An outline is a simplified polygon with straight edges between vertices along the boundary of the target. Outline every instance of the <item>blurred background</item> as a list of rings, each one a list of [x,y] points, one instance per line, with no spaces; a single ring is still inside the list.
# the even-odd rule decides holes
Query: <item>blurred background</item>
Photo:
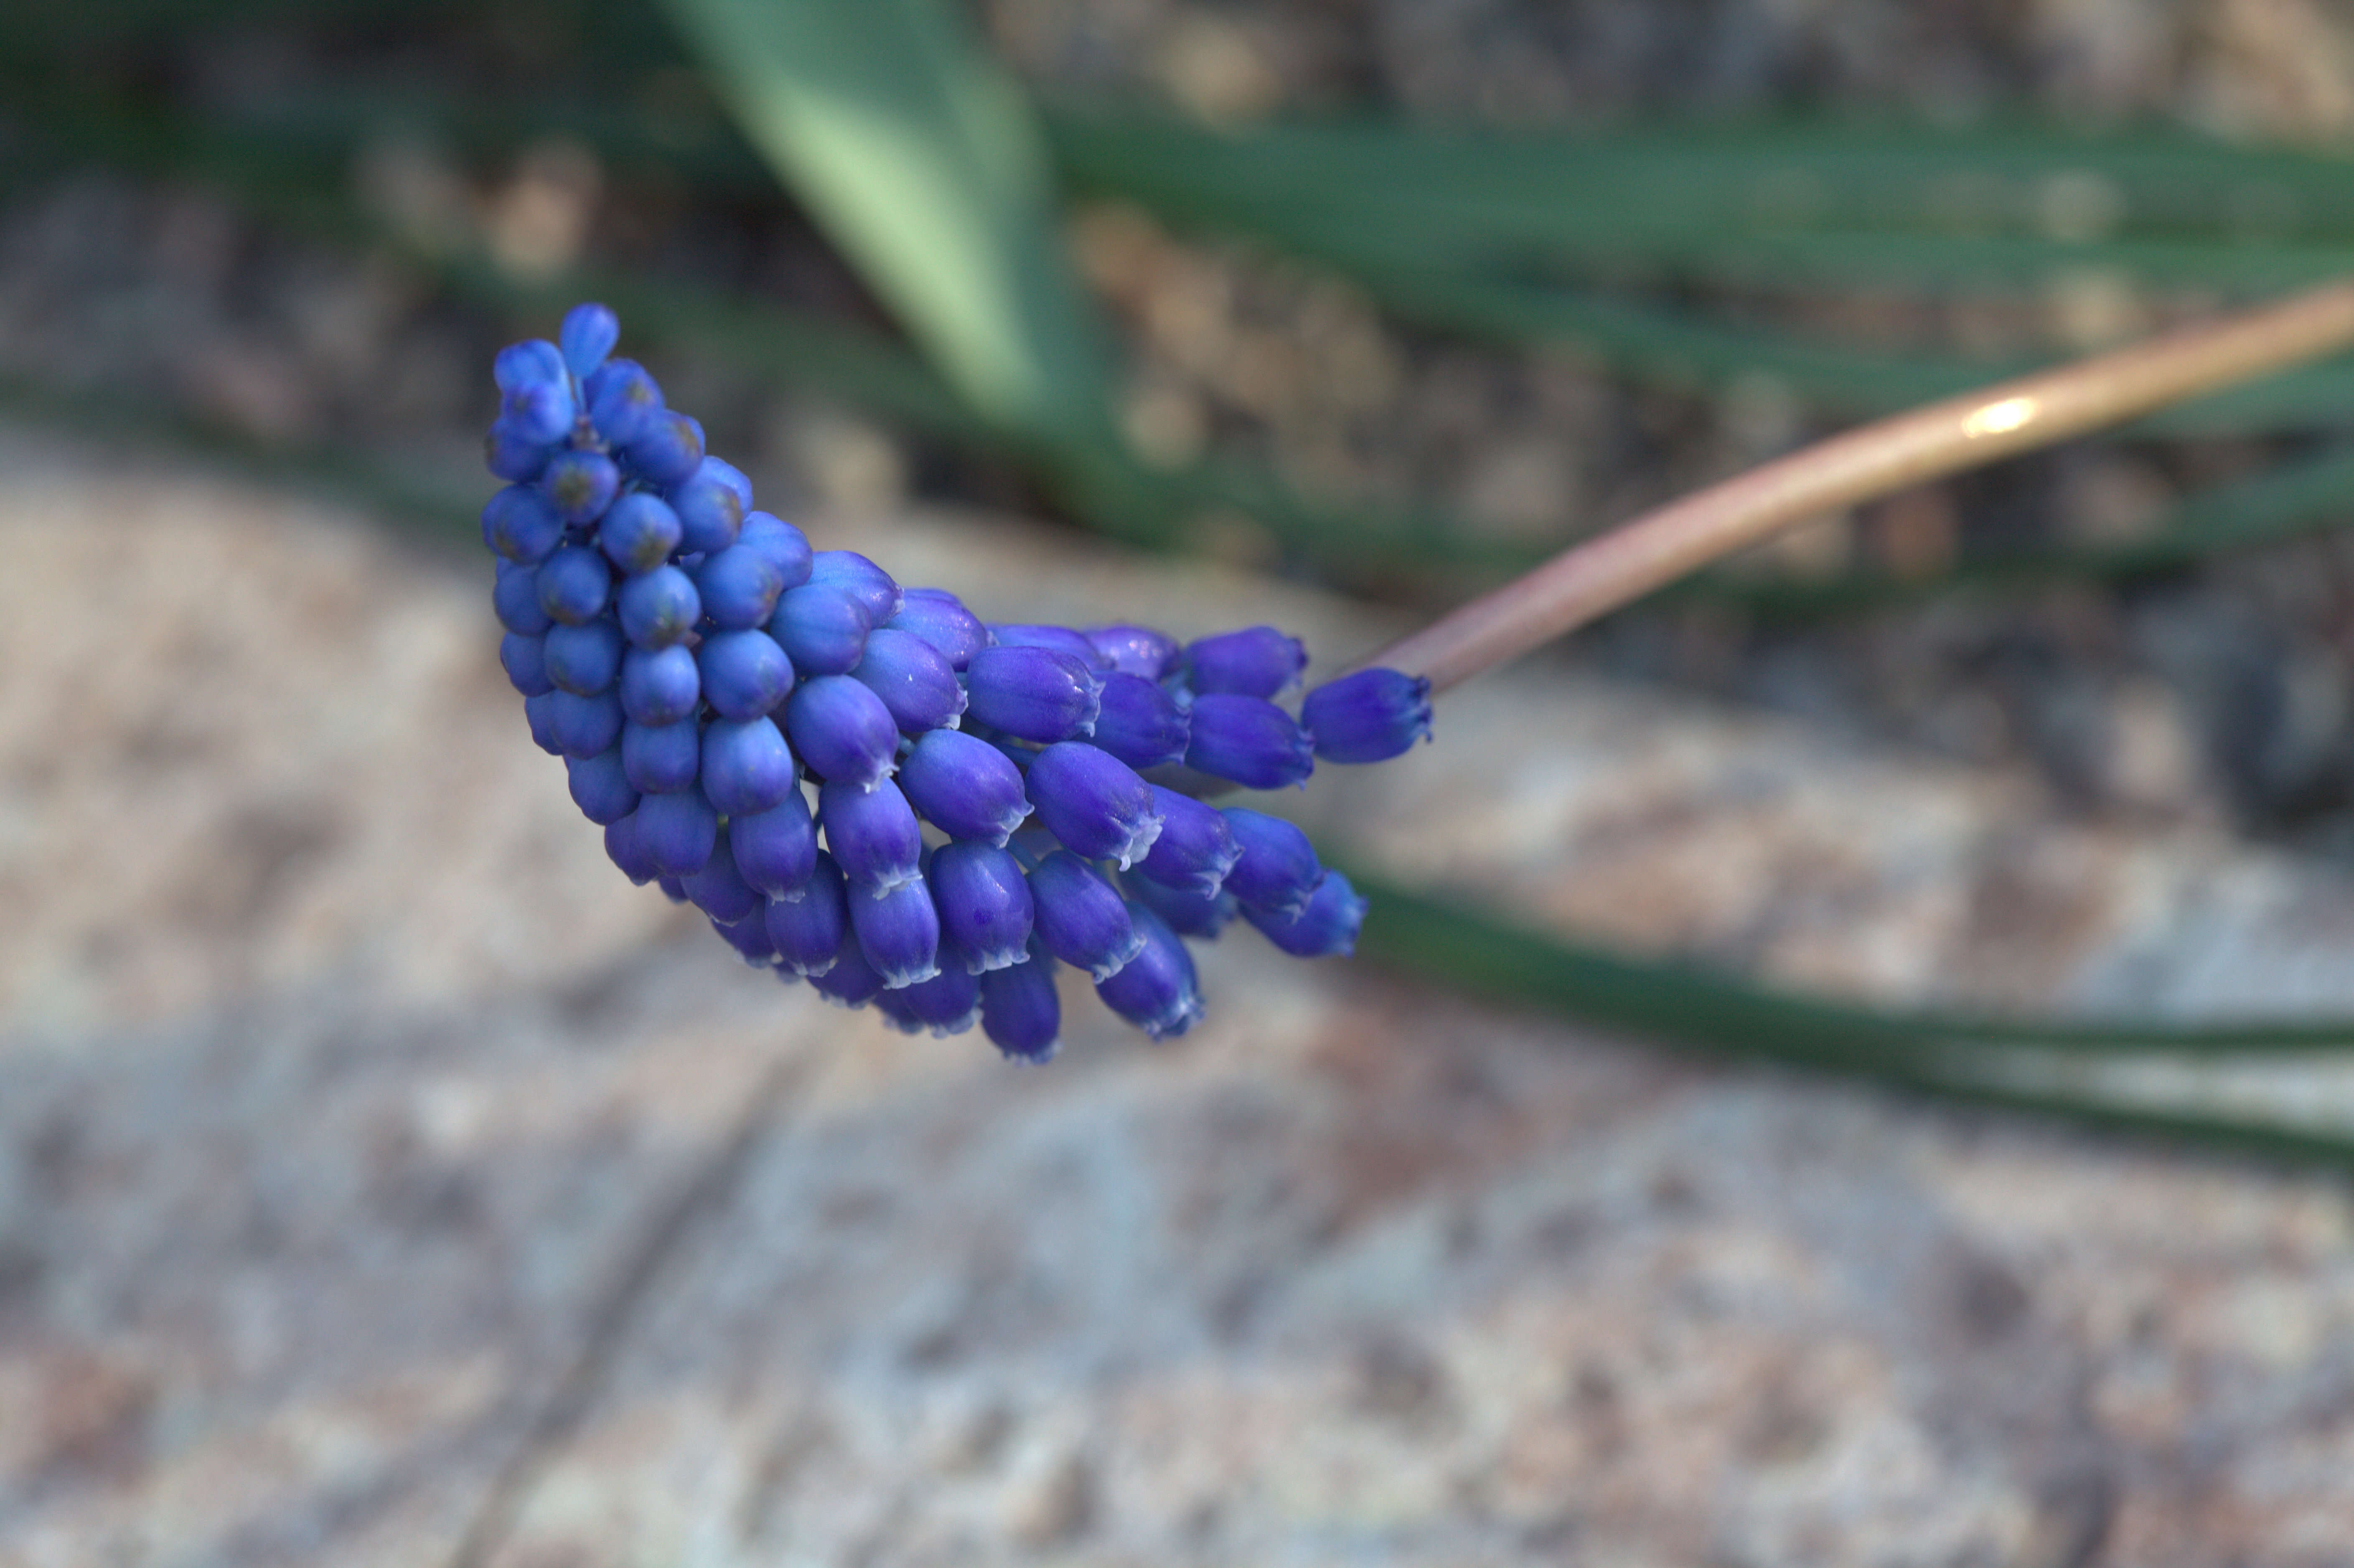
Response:
[[[2333,149],[2353,111],[2342,17],[2302,0],[2171,5],[999,5],[795,17],[759,52],[760,6],[98,5],[31,18],[7,45],[9,192],[0,374],[26,413],[90,429],[114,421],[348,484],[433,524],[471,497],[484,357],[583,292],[608,291],[726,450],[770,465],[782,503],[939,501],[995,506],[1427,609],[1634,510],[1870,414],[2338,271],[2353,221]],[[2354,475],[2329,461],[2354,372],[2302,375],[2100,441],[1904,496],[1791,535],[1698,607],[1623,618],[1585,649],[1612,671],[1823,717],[1960,758],[2026,758],[2087,809],[2223,811],[2251,830],[2331,853],[2348,807],[2348,703],[2336,675],[2334,546],[2172,569],[2337,521]],[[1925,614],[1826,620],[1825,611],[1999,573],[2042,579],[2034,592],[1938,598]],[[855,87],[900,136],[891,156],[829,174],[834,124],[857,126]],[[885,227],[953,185],[970,196],[903,240]],[[895,250],[960,259],[962,291]]]
[[[2354,1541],[2354,1224],[2337,1175],[2354,1156],[2354,364],[2332,362],[1810,525],[1443,703],[1437,746],[1284,801],[1375,895],[1360,959],[1306,967],[1231,940],[1203,955],[1213,1022],[1181,1045],[1147,1048],[1080,1009],[1054,1070],[1004,1070],[975,1038],[907,1041],[732,965],[695,923],[610,872],[500,676],[475,525],[492,354],[589,296],[775,511],[1002,618],[1288,627],[1327,669],[1581,535],[1862,418],[2346,273],[2354,259],[2354,14],[2323,1],[647,0],[642,4],[92,0],[12,19],[0,41],[0,1564],[1155,1562],[2322,1564]]]

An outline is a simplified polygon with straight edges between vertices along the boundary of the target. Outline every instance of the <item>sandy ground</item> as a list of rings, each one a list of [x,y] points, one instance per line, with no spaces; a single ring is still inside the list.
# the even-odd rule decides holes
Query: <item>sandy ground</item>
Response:
[[[0,436],[0,1564],[33,1565],[956,1563],[2327,1564],[2354,1542],[2354,1217],[2339,1187],[1775,1075],[1719,1069],[1448,996],[1362,964],[1291,964],[1238,935],[1205,956],[1213,1020],[1186,1042],[1153,1048],[1078,1005],[1061,1064],[1009,1069],[976,1038],[905,1039],[744,969],[690,919],[610,871],[497,673],[482,567],[308,504],[147,459]],[[1871,753],[1806,730],[1544,669],[1501,677],[1442,708],[1442,743],[1381,773],[1320,781],[1297,807],[1362,855],[1583,932],[1861,996],[2174,1011],[2354,1005],[2354,887],[2187,825],[2071,821],[2026,777]],[[1279,615],[1334,663],[1387,630],[1344,606],[1218,570],[1072,550],[1006,521],[906,517],[826,525],[914,579],[959,585],[991,613],[1155,615],[1187,631]],[[2308,1109],[2354,1102],[2318,1075],[2274,1086]]]

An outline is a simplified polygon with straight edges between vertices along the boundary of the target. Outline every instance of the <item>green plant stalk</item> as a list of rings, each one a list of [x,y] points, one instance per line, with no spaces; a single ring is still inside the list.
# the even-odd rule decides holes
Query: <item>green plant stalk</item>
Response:
[[[1344,868],[1372,903],[1358,948],[1361,955],[1498,1001],[1530,1006],[1729,1062],[1771,1065],[1862,1080],[1950,1101],[2061,1119],[2096,1128],[2178,1141],[2294,1164],[2354,1168],[2354,1137],[2257,1120],[2134,1104],[2087,1093],[2017,1086],[1985,1068],[1988,1050],[2039,1052],[2044,1055],[2248,1057],[2342,1051],[2354,1043],[2354,1020],[2263,1024],[2015,1022],[1956,1015],[1882,1012],[1776,991],[1707,971],[1573,947],[1554,936],[1400,885],[1352,863]]]
[[[1840,434],[1676,500],[1576,546],[1373,655],[1367,662],[1426,676],[1441,691],[1528,652],[1713,561],[1829,513],[2135,418],[2187,398],[2229,387],[2354,345],[2354,282],[2342,282],[1934,404]]]
[[[1974,1047],[2080,1057],[2207,1060],[2334,1054],[2354,1046],[2354,1019],[2226,1021],[2020,1019],[1948,1010],[1893,1010],[1840,1002],[1804,992],[1781,991],[1686,963],[1639,958],[1567,941],[1558,935],[1396,883],[1359,863],[1341,867],[1372,904],[1363,938],[1367,951],[1389,961],[1447,975],[1476,989],[1532,1001],[1575,1001],[1579,1015],[1593,1022],[1683,1040],[1716,1052],[1830,1063],[1879,1063],[1898,1053],[1964,1064]]]

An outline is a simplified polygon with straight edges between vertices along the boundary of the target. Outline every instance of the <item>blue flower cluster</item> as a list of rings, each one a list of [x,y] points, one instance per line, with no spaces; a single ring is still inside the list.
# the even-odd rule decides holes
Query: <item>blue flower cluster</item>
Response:
[[[983,624],[948,591],[902,586],[863,555],[813,550],[799,528],[755,508],[751,487],[636,363],[610,357],[620,327],[610,309],[583,303],[565,317],[558,341],[512,344],[494,365],[503,406],[485,443],[491,471],[509,483],[483,508],[482,537],[498,557],[493,603],[506,631],[500,654],[539,746],[566,758],[572,795],[625,874],[697,906],[743,958],[854,1008],[872,1002],[899,1028],[957,1033],[977,1022],[1009,1057],[1045,1061],[1059,1037],[1056,961],[1085,969],[1108,1006],[1155,1039],[1183,1033],[1203,1013],[1186,938],[1213,938],[1237,913],[1284,951],[1308,958],[1352,950],[1365,904],[1284,820],[1199,799],[1220,782],[1264,789],[1301,783],[1318,760],[1366,763],[1399,755],[1429,732],[1428,683],[1385,669],[1363,670],[1308,693],[1297,717],[1275,701],[1298,683],[1307,661],[1300,642],[1267,626],[1180,643],[1150,628]]]

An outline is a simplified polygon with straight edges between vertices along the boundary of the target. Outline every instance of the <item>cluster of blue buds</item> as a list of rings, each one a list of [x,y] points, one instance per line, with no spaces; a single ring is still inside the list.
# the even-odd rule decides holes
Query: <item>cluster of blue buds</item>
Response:
[[[1060,1035],[1056,962],[1085,969],[1111,1010],[1157,1040],[1184,1033],[1203,1013],[1186,938],[1214,938],[1237,914],[1286,952],[1307,958],[1351,951],[1365,904],[1286,821],[1202,799],[1230,784],[1262,789],[1300,784],[1317,761],[1371,763],[1401,754],[1430,731],[1428,683],[1385,669],[1364,669],[1308,693],[1297,717],[1276,701],[1298,684],[1307,660],[1299,641],[1264,626],[1182,644],[1145,626],[984,625],[950,592],[902,586],[861,554],[814,550],[799,528],[755,508],[751,486],[634,362],[610,357],[620,327],[605,306],[583,303],[565,317],[558,341],[512,344],[494,366],[503,408],[486,440],[490,470],[507,483],[482,511],[506,668],[539,746],[566,758],[572,794],[623,873],[697,906],[742,958],[854,1008],[872,1002],[899,1028],[958,1033],[977,1022],[1009,1057],[1045,1061]]]

